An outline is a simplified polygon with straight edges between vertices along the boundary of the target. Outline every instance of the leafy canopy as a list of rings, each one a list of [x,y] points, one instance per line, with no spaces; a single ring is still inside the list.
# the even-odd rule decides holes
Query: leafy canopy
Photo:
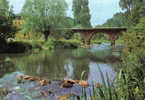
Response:
[[[145,8],[145,0],[120,0],[120,7],[125,11],[126,19],[127,19],[126,22],[128,26],[135,26],[138,22],[139,24],[140,17],[141,19],[144,15],[145,17],[145,12],[144,14]]]
[[[48,32],[48,33],[54,28],[60,28],[65,26],[65,22],[66,14],[67,5],[65,1],[66,0],[27,0],[23,8],[22,12],[22,16],[24,20],[24,24],[23,29],[24,32],[37,32],[37,33],[39,32],[45,34]]]
[[[88,5],[88,3],[89,5],[88,0],[73,0],[73,5],[72,9],[73,7],[74,17],[75,23],[76,25],[80,25],[82,27],[91,27],[90,18],[91,18],[89,9]]]
[[[14,26],[13,25],[13,21],[12,23],[14,16],[12,8],[9,7],[8,2],[7,0],[0,0],[0,39],[5,39],[14,35],[12,34],[15,33],[16,30]]]
[[[103,26],[108,27],[124,27],[125,23],[125,17],[123,13],[116,13],[112,18],[107,20],[103,25]]]

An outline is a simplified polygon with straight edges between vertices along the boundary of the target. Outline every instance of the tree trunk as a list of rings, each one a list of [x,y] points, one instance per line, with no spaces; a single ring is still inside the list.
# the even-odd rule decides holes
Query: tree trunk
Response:
[[[50,31],[44,31],[46,32],[42,32],[44,33],[45,41],[49,40],[48,39],[48,37],[50,33]]]
[[[6,47],[7,47],[7,43],[5,39],[4,38],[0,38],[0,52],[5,51]]]

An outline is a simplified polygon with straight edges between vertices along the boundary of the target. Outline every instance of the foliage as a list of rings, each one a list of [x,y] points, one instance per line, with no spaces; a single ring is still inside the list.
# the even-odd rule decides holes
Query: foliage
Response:
[[[140,7],[138,6],[143,6],[145,2],[144,0],[120,0],[120,4],[119,2],[121,8],[124,10],[124,9],[128,11],[128,12],[135,8]]]
[[[127,18],[126,23],[127,25],[131,25],[131,26],[135,25],[139,22],[140,18],[141,18],[145,15],[144,11],[145,11],[144,3],[145,5],[145,0],[120,0],[120,6],[125,12],[126,20]]]
[[[94,39],[96,40],[91,40],[91,44],[97,44],[106,43],[110,43],[110,41],[103,39]]]
[[[144,99],[143,95],[140,95],[142,91],[138,88],[140,87],[132,88],[127,84],[123,84],[124,81],[126,83],[124,79],[123,80],[122,76],[127,76],[127,74],[125,74],[124,75],[123,70],[121,70],[117,77],[119,84],[118,84],[119,86],[117,86],[116,85],[116,81],[114,81],[112,82],[109,77],[107,73],[106,72],[106,76],[104,76],[100,68],[99,67],[99,71],[101,76],[102,81],[102,85],[99,84],[101,83],[91,83],[94,85],[90,88],[89,86],[90,91],[89,94],[91,95],[87,95],[88,92],[86,88],[83,88],[82,91],[82,96],[77,98],[79,98],[79,100],[144,100]],[[107,77],[107,82],[105,82],[105,77]],[[91,89],[92,91],[93,94],[91,94]],[[120,88],[120,84],[121,86]]]
[[[124,49],[123,54],[122,60],[123,62],[123,67],[120,71],[120,73],[118,73],[115,83],[114,82],[112,83],[109,78],[108,75],[106,75],[107,79],[107,85],[104,81],[103,84],[100,88],[93,87],[94,95],[87,97],[84,91],[83,95],[80,100],[144,100],[145,96],[145,85],[144,87],[145,81],[145,59],[145,28],[145,17],[143,17],[136,26],[129,28],[127,32],[124,33],[123,38]],[[102,76],[102,82],[104,79],[104,75],[103,77],[102,73],[100,69],[101,78]],[[117,83],[117,87],[116,85]]]
[[[77,25],[81,25],[83,27],[91,27],[90,18],[90,16],[88,4],[88,0],[73,0],[73,6],[74,16],[75,24]]]
[[[9,8],[8,3],[8,1],[6,0],[1,0],[0,3],[0,39],[7,39],[9,37],[13,36],[16,30],[14,26],[13,25],[12,21],[14,17],[14,16],[13,12],[11,8]]]
[[[120,4],[119,2],[121,9],[122,7],[123,12],[117,13],[113,16],[113,18],[107,20],[107,22],[106,22],[102,25],[100,26],[115,27],[122,27],[127,26],[125,27],[134,26],[138,23],[139,23],[140,17],[141,19],[144,15],[145,17],[145,12],[144,14],[145,9],[144,4],[145,4],[145,0],[120,0]]]
[[[9,37],[14,37],[15,31],[16,33],[16,28],[13,26],[12,21],[14,17],[14,16],[13,12],[11,8],[9,8],[8,3],[8,1],[6,0],[1,0],[0,3],[0,44],[1,42],[0,47],[0,52],[5,52],[6,47],[7,49],[7,44],[6,39],[11,38]]]
[[[48,49],[52,50],[50,49],[59,48],[65,48],[66,49],[67,48],[72,49],[70,48],[74,49],[72,48],[78,48],[81,44],[81,42],[77,40],[71,40],[73,39],[67,40],[62,38],[57,40],[54,38],[53,37],[49,37],[48,41],[47,42],[43,44],[42,48]]]
[[[46,41],[47,39],[47,38],[50,33],[53,29],[53,28],[57,28],[64,27],[65,25],[66,12],[67,6],[66,2],[63,0],[40,0],[42,1],[38,0],[27,0],[27,1],[24,6],[23,8],[22,15],[25,22],[23,26],[23,31],[27,33],[28,32],[32,32],[39,33],[39,32],[44,34]],[[35,35],[37,35],[36,33]]]
[[[81,42],[75,39],[72,39],[68,40],[61,38],[63,39],[61,39],[56,42],[61,43],[61,41],[63,45],[64,43],[64,49],[65,47],[70,48],[76,48],[80,46],[81,44]]]
[[[75,40],[69,39],[71,40],[67,40],[62,38],[63,39],[56,40],[54,43],[55,48],[71,48],[69,49],[73,48],[71,49],[78,48],[81,44],[81,42],[77,40],[73,39]]]
[[[48,42],[45,42],[42,47],[42,48],[47,49],[51,49],[49,50],[54,49],[54,43],[55,39],[53,37],[49,37],[47,41]]]
[[[136,28],[145,28],[145,17],[144,17],[140,19],[140,21],[136,26]]]
[[[124,97],[130,94],[130,98],[133,100],[136,100],[135,97],[141,97],[145,96],[145,85],[144,87],[145,81],[144,83],[145,77],[145,58],[145,31],[144,26],[145,28],[145,22],[143,17],[140,21],[140,23],[136,25],[137,26],[130,28],[125,34],[124,32],[123,40],[124,38],[124,42],[123,44],[125,45],[123,59],[122,57],[123,63],[123,71],[122,80],[120,80],[120,88],[124,88],[122,90],[122,92],[126,92],[124,96]],[[125,89],[126,88],[128,89]]]
[[[0,3],[0,9],[2,9],[6,11],[8,11],[9,7],[8,2],[8,0],[1,0]]]
[[[108,27],[124,27],[125,23],[125,17],[124,13],[116,13],[112,18],[107,20],[103,25],[103,26]]]

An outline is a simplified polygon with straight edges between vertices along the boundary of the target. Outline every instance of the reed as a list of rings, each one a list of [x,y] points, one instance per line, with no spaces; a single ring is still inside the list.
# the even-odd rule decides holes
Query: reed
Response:
[[[102,86],[100,87],[96,87],[96,86],[93,81],[91,88],[89,95],[90,95],[92,90],[93,94],[89,96],[87,94],[85,90],[87,89],[85,88],[81,89],[83,90],[82,92],[82,96],[77,99],[78,100],[145,100],[144,96],[136,93],[133,92],[135,92],[134,89],[130,89],[129,84],[128,86],[126,77],[129,76],[122,70],[121,69],[116,79],[116,82],[120,82],[121,83],[116,83],[111,81],[107,72],[106,75],[103,75],[103,73],[100,68],[99,66],[98,68],[101,76],[102,82]],[[105,82],[105,77],[107,78],[107,82]],[[75,98],[74,100],[76,100]],[[84,72],[83,73],[84,75]]]

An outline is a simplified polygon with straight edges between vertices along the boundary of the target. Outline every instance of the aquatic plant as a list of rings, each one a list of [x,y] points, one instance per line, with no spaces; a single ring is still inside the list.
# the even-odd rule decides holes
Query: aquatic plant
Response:
[[[92,88],[93,94],[89,96],[88,97],[85,89],[84,87],[82,90],[82,95],[79,100],[144,100],[144,96],[141,94],[145,93],[138,88],[140,87],[136,87],[131,89],[129,85],[127,84],[127,80],[128,81],[126,77],[129,75],[122,70],[121,69],[117,77],[116,81],[120,83],[117,83],[117,84],[111,81],[107,73],[106,72],[106,76],[104,76],[100,68],[98,66],[99,70],[102,80],[102,84],[100,87],[100,83],[98,86],[98,83],[94,84],[93,82],[93,84],[91,88]],[[105,84],[105,81],[104,77],[107,77],[107,81]],[[91,90],[90,93],[88,94],[91,94]]]

